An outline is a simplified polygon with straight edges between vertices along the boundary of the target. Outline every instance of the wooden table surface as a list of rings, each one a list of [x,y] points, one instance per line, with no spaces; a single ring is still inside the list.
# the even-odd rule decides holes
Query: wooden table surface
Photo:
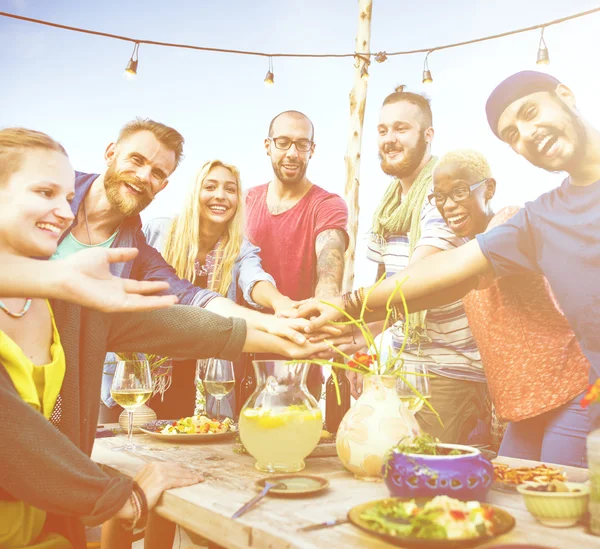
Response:
[[[199,469],[206,474],[206,481],[198,485],[167,491],[155,510],[162,516],[199,535],[228,548],[292,549],[352,548],[383,549],[391,546],[349,524],[308,532],[297,532],[299,527],[345,517],[349,509],[358,504],[390,496],[384,483],[370,483],[357,480],[343,468],[337,457],[307,458],[304,473],[324,477],[330,481],[329,489],[315,497],[297,499],[266,497],[255,508],[236,520],[230,518],[233,513],[256,494],[254,482],[266,475],[255,470],[252,456],[236,454],[233,450],[233,440],[200,444],[177,444],[160,440],[148,435],[134,435],[135,442],[146,447],[137,455],[125,452],[114,452],[110,448],[125,444],[125,435],[97,439],[92,456],[94,461],[111,467],[126,475],[133,476],[146,462],[159,461],[180,462]],[[490,490],[487,502],[509,511],[516,520],[516,527],[511,533],[479,547],[487,548],[506,543],[531,543],[558,549],[600,548],[600,538],[587,534],[582,526],[563,529],[551,528],[540,525],[526,509],[521,495]],[[572,481],[587,480],[587,471],[579,468],[561,467]],[[513,466],[532,466],[535,462],[499,457],[497,461]]]

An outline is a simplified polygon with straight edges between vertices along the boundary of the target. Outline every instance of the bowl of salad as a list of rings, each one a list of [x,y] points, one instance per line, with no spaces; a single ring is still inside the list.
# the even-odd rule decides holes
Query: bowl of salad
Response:
[[[453,549],[475,547],[507,533],[515,527],[515,520],[507,511],[476,501],[462,501],[446,496],[437,496],[433,498],[389,498],[362,504],[350,510],[348,518],[354,525],[395,545],[410,548],[435,549]]]

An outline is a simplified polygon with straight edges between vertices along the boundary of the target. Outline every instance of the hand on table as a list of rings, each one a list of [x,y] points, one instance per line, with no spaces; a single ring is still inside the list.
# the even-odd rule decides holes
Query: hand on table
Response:
[[[193,485],[204,481],[202,474],[197,471],[184,466],[178,463],[158,463],[154,462],[144,466],[134,479],[143,490],[147,501],[149,511],[156,505],[163,492],[169,489]],[[134,516],[134,511],[129,499],[115,517],[126,520],[133,520]]]

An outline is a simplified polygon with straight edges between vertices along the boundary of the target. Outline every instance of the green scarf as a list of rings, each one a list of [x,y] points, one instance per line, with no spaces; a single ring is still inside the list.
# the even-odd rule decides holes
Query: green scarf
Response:
[[[432,173],[438,157],[432,157],[429,162],[425,165],[414,182],[405,198],[402,199],[401,185],[399,179],[394,179],[387,189],[383,198],[374,215],[372,233],[379,242],[385,242],[387,235],[397,233],[410,234],[409,243],[409,262],[421,235],[421,212],[432,184]],[[421,311],[417,313],[411,313],[406,320],[408,324],[409,341],[420,346],[421,341],[431,341],[427,334],[425,318],[427,311]]]

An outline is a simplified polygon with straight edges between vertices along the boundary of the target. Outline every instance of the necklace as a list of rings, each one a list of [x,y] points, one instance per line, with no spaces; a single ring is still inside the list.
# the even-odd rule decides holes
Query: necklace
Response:
[[[0,310],[4,311],[7,315],[13,318],[20,318],[24,316],[28,311],[30,307],[32,300],[31,298],[26,298],[25,304],[20,312],[16,313],[11,312],[1,300],[0,303]]]
[[[89,245],[92,245],[92,239],[91,239],[89,227],[87,217],[85,201],[85,197],[82,203],[83,207],[84,220],[87,232],[88,237]]]

